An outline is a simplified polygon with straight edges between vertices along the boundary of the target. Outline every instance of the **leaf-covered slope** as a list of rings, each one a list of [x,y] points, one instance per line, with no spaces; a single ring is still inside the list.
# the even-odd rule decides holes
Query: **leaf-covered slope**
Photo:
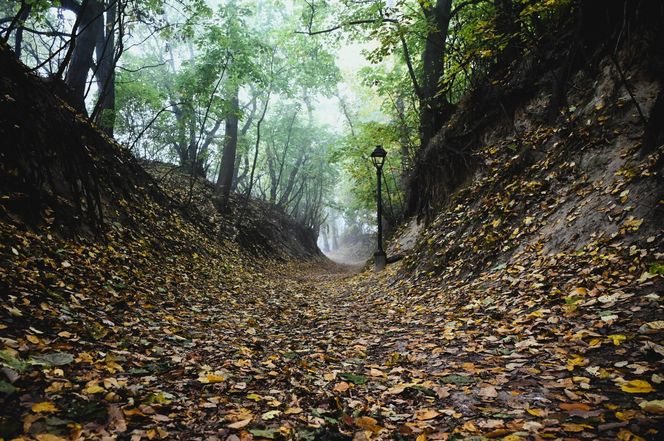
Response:
[[[409,338],[410,357],[418,357],[425,372],[474,378],[474,386],[454,385],[451,397],[442,398],[439,406],[458,411],[445,421],[455,427],[451,432],[462,438],[471,436],[572,437],[597,439],[660,439],[661,411],[651,406],[664,395],[664,380],[661,375],[664,357],[664,234],[660,225],[664,214],[664,145],[649,153],[642,150],[644,124],[613,60],[605,58],[595,68],[572,73],[565,112],[553,124],[545,113],[552,97],[546,83],[514,111],[514,119],[506,115],[483,122],[479,132],[473,133],[476,170],[420,230],[419,238],[402,263],[390,269],[382,286],[374,291],[373,302],[387,307],[397,317],[428,328],[417,344],[431,346],[431,355],[415,349],[415,339]],[[641,110],[648,119],[662,85],[644,65],[621,54],[617,57]],[[495,105],[476,96],[472,106]],[[483,109],[487,114],[500,115],[500,109]],[[469,121],[468,115],[456,115],[457,121]]]
[[[214,225],[216,230],[213,234],[236,242],[242,249],[251,255],[283,260],[298,259],[322,259],[323,256],[316,244],[316,232],[286,214],[282,208],[256,199],[248,198],[239,194],[232,194],[227,213],[220,213],[214,185],[205,179],[199,178],[193,179],[176,167],[161,163],[145,163],[146,169],[173,200],[202,216],[210,225]]]
[[[568,98],[569,105],[563,118],[554,124],[544,122],[539,111],[547,107],[549,96],[545,90],[516,111],[514,121],[502,121],[511,126],[508,131],[498,123],[477,135],[486,142],[474,157],[482,165],[467,186],[457,191],[448,204],[423,232],[415,251],[408,260],[408,266],[416,271],[450,274],[468,279],[507,263],[510,259],[525,253],[551,255],[560,252],[575,252],[587,245],[620,246],[622,242],[641,247],[647,251],[640,256],[656,264],[663,240],[658,219],[664,214],[661,150],[645,156],[641,149],[643,125],[628,93],[621,83],[613,65],[606,59],[597,76],[589,79],[582,71],[574,78],[576,86]],[[632,74],[632,81],[641,107],[646,113],[652,107],[660,87],[658,82],[637,69]]]

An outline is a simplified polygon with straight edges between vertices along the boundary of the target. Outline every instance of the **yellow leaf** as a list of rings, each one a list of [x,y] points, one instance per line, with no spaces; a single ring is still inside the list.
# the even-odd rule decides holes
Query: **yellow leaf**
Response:
[[[597,347],[601,346],[602,342],[602,340],[598,338],[594,338],[589,341],[589,346],[595,348],[593,347]]]
[[[48,413],[55,412],[58,410],[56,406],[51,402],[41,402],[34,404],[31,408],[33,412],[38,413]]]
[[[73,336],[73,334],[67,331],[62,331],[57,334],[57,335],[64,338],[69,338]]]
[[[615,415],[618,420],[623,421],[629,421],[633,419],[638,415],[637,411],[631,410],[627,410],[625,411],[619,411],[615,412]]]
[[[567,366],[567,370],[572,371],[574,370],[576,366],[584,366],[588,364],[588,360],[583,357],[580,355],[574,355],[568,362],[566,368]]]
[[[622,391],[630,393],[646,393],[653,392],[654,388],[646,381],[642,380],[632,380],[624,383],[620,386]]]
[[[27,334],[26,337],[26,339],[30,342],[34,344],[39,344],[40,341],[39,338],[33,335],[29,334]]]
[[[83,389],[83,392],[87,394],[94,394],[106,392],[104,388],[96,384],[90,384],[90,385]]]
[[[247,394],[247,399],[252,400],[257,402],[261,400],[263,398],[259,395],[254,393],[249,393],[251,394]]]
[[[615,346],[619,346],[622,342],[626,340],[628,338],[624,335],[620,334],[613,334],[606,336],[612,341]]]
[[[570,293],[570,295],[584,296],[587,295],[588,291],[586,288],[582,287],[575,287]]]
[[[223,376],[214,374],[208,374],[203,376],[199,377],[198,381],[205,384],[219,383],[225,381],[225,379]]]
[[[638,404],[644,411],[653,414],[664,415],[664,400],[653,400],[651,401],[644,401]]]
[[[586,424],[581,424],[570,423],[566,424],[563,424],[562,427],[566,432],[581,432],[585,430],[586,429],[591,429],[594,427],[593,426]]]
[[[534,408],[530,409],[526,409],[527,412],[532,415],[538,417],[543,417],[547,415],[548,413],[545,409],[541,409]]]
[[[284,414],[288,415],[293,414],[298,414],[303,412],[303,409],[299,407],[290,407],[284,411]]]
[[[268,411],[262,414],[261,417],[263,420],[267,421],[273,419],[282,413],[281,411],[277,410],[271,410],[273,411]]]

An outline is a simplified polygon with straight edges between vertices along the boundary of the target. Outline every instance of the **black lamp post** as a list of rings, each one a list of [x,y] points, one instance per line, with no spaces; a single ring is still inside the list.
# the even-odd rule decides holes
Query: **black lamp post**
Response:
[[[383,249],[382,232],[382,199],[381,194],[382,170],[387,152],[381,146],[377,146],[371,154],[371,158],[377,172],[377,234],[377,249],[374,254],[375,260],[375,271],[380,271],[384,269],[386,265],[386,255]]]

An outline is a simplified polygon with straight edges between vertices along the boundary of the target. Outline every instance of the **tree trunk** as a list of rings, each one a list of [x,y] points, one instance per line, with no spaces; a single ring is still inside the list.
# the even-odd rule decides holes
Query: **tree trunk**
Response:
[[[281,183],[287,152],[289,148],[291,140],[293,129],[294,122],[298,113],[298,108],[294,112],[289,125],[288,130],[286,143],[283,150],[279,167],[279,171],[277,175],[276,182],[270,189],[270,201],[273,205],[275,203],[278,190]]]
[[[222,210],[226,210],[228,206],[228,202],[232,185],[234,170],[235,158],[237,149],[238,137],[239,87],[234,86],[231,94],[232,96],[230,100],[231,107],[229,115],[226,118],[225,131],[225,142],[217,182],[216,192],[220,197],[220,203]]]
[[[17,21],[18,25],[16,30],[14,47],[14,51],[17,59],[21,60],[22,48],[22,44],[24,28],[23,24],[28,17],[30,13],[32,8],[32,4],[26,4],[23,0],[22,4],[21,9],[18,14]]]
[[[324,252],[329,252],[329,247],[327,234],[326,227],[323,227],[320,231],[321,240],[322,244],[321,250]]]
[[[499,68],[506,68],[517,56],[520,50],[517,35],[519,31],[520,25],[518,20],[520,11],[512,0],[495,0],[496,12],[496,29],[498,33],[504,35],[507,41],[505,48],[498,54],[497,62]]]
[[[339,248],[338,233],[338,232],[335,220],[330,224],[331,242],[331,251],[337,250]]]
[[[97,40],[96,49],[96,56],[98,65],[96,76],[99,95],[98,113],[96,119],[97,125],[112,138],[115,120],[115,26],[117,14],[117,0],[110,0],[115,2],[106,13],[106,25],[100,28]]]
[[[444,70],[445,44],[450,21],[452,0],[437,0],[435,5],[424,10],[431,27],[428,33],[422,58],[423,64],[423,79],[421,87],[420,108],[420,136],[421,144],[424,148],[441,128],[450,110],[450,105],[444,97],[438,95],[439,89],[439,83],[443,76]]]
[[[246,197],[249,198],[254,184],[254,176],[258,159],[259,150],[261,138],[261,125],[265,117],[268,107],[271,95],[271,91],[269,88],[262,113],[257,123],[256,133],[255,150],[250,175],[248,188],[246,193]]]
[[[75,45],[65,78],[65,82],[72,90],[72,100],[71,105],[81,112],[87,114],[85,106],[85,94],[89,70],[90,70],[93,64],[93,55],[97,41],[97,37],[103,24],[103,5],[97,0],[88,0],[78,14],[82,14],[77,30],[77,36],[75,41]]]

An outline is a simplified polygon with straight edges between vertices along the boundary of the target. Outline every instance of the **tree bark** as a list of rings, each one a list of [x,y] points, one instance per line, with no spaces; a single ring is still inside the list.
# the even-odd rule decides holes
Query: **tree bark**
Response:
[[[238,137],[239,87],[234,86],[231,94],[232,96],[230,100],[231,107],[229,115],[226,118],[225,131],[225,140],[217,182],[216,192],[220,199],[220,205],[222,210],[227,210],[228,204],[233,179],[235,159],[237,150]]]
[[[21,1],[22,5],[17,16],[17,25],[15,37],[14,50],[17,59],[21,60],[22,48],[22,44],[24,28],[23,24],[28,17],[30,13],[32,8],[32,4],[26,4],[25,1]]]
[[[279,167],[279,171],[276,177],[276,182],[270,189],[270,201],[273,205],[275,203],[278,190],[280,185],[286,159],[286,155],[290,145],[292,134],[294,122],[298,113],[299,108],[294,111],[294,112],[289,125],[286,143],[283,150]]]
[[[85,106],[85,93],[89,71],[93,64],[93,54],[95,50],[98,36],[103,26],[103,14],[104,6],[97,0],[88,0],[80,11],[81,17],[76,32],[75,46],[72,53],[71,60],[69,61],[67,73],[65,77],[65,82],[72,90],[72,106],[81,112],[87,114]]]
[[[118,9],[118,5],[116,0],[110,0],[114,2],[109,8],[106,13],[106,22],[105,26],[100,27],[96,47],[96,57],[98,65],[96,76],[99,95],[98,111],[96,119],[97,125],[112,138],[115,120],[115,41],[115,27]]]
[[[439,83],[444,73],[444,60],[446,48],[445,42],[448,32],[451,15],[452,0],[437,0],[434,6],[424,9],[430,28],[426,40],[422,58],[423,66],[423,80],[421,86],[420,109],[420,138],[422,147],[426,147],[435,134],[441,129],[450,109],[450,104],[445,98],[439,95]]]

